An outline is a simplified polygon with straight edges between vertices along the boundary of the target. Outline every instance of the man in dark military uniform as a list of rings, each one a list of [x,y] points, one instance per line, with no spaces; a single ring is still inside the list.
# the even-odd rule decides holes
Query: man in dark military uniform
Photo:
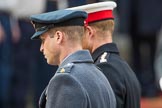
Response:
[[[108,79],[112,87],[116,97],[117,104],[117,108],[140,108],[140,86],[138,81],[133,71],[132,70],[125,61],[120,58],[118,49],[115,43],[113,43],[112,39],[112,35],[114,28],[114,18],[112,12],[112,10],[116,7],[116,3],[111,1],[107,2],[104,2],[91,4],[72,8],[69,8],[69,10],[84,10],[88,13],[88,17],[86,20],[86,30],[85,35],[83,38],[83,48],[89,49],[92,54],[93,59],[95,63],[102,71]]]
[[[82,50],[82,38],[84,31],[84,21],[87,17],[87,13],[82,11],[64,10],[57,10],[59,11],[50,12],[31,16],[31,20],[35,29],[36,29],[36,33],[31,38],[34,39],[40,38],[42,42],[41,45],[40,50],[43,54],[46,59],[48,64],[53,65],[59,65],[58,69],[55,74],[51,79],[49,83],[44,91],[41,96],[40,101],[40,108],[116,108],[116,103],[115,96],[108,81],[102,72],[98,70],[93,63],[93,59],[91,57],[90,53],[86,50]]]

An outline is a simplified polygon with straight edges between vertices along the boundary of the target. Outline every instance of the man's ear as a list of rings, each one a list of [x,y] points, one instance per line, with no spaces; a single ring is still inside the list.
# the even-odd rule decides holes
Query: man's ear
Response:
[[[93,37],[95,33],[95,29],[90,26],[86,26],[85,29],[86,27],[86,33],[87,33],[89,37]]]
[[[62,43],[64,38],[65,33],[64,35],[64,33],[60,31],[56,31],[55,33],[56,41],[58,44]]]

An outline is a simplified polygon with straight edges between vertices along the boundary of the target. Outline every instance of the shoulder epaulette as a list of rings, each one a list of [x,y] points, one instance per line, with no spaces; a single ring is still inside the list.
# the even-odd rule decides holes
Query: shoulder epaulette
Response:
[[[59,68],[61,69],[58,70],[58,73],[70,73],[72,68],[74,65],[74,63],[69,63],[64,66]]]

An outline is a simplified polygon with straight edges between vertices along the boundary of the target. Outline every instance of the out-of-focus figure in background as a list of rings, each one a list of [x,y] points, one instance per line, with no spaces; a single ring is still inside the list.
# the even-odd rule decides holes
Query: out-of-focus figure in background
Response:
[[[46,1],[44,0],[35,1],[29,0],[17,0],[17,2],[15,6],[13,7],[12,12],[12,21],[11,26],[12,24],[13,38],[13,64],[12,62],[13,69],[13,73],[11,90],[11,94],[12,98],[11,103],[12,108],[25,108],[27,104],[27,95],[32,93],[31,90],[35,90],[37,86],[34,85],[35,79],[38,77],[33,77],[35,76],[31,73],[37,73],[39,68],[43,68],[38,64],[37,59],[41,56],[36,54],[38,53],[34,50],[39,48],[37,44],[33,44],[31,40],[30,41],[30,37],[34,32],[34,30],[31,25],[28,17],[33,14],[36,14],[41,13],[45,11],[45,5]],[[40,77],[41,75],[41,70],[40,72]]]
[[[9,108],[10,98],[11,100],[10,94],[11,82],[12,74],[13,74],[11,62],[12,62],[12,39],[11,26],[10,22],[11,16],[11,11],[13,7],[14,7],[17,2],[16,0],[0,0],[0,108]]]
[[[156,80],[157,84],[161,91],[162,91],[162,28],[161,26],[161,31],[160,31],[157,45],[157,49],[156,54],[155,61],[154,64],[155,62],[154,66],[156,74]]]
[[[140,82],[142,90],[142,96],[145,97],[152,97],[157,96],[158,92],[158,91],[155,80],[155,72],[153,66],[155,54],[157,35],[159,31],[162,24],[162,1],[160,0],[129,0],[131,1],[123,0],[117,0],[118,7],[117,12],[118,10],[119,22],[119,32],[122,33],[127,34],[130,36],[132,48],[131,47],[132,61],[132,65],[137,76]]]

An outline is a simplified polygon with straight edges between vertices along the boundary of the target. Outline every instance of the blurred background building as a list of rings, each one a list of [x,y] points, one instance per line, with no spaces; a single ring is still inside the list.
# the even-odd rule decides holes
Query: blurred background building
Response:
[[[72,7],[86,4],[100,2],[109,0],[0,0],[0,108],[38,108],[38,103],[39,97],[51,78],[54,74],[57,68],[58,67],[49,66],[46,61],[42,55],[39,51],[40,41],[31,41],[30,38],[34,32],[34,30],[29,20],[29,16],[33,14],[37,14],[45,12],[53,11],[59,9],[63,9],[68,7]],[[141,108],[162,108],[161,102],[162,101],[160,85],[159,81],[162,77],[162,40],[162,33],[159,31],[162,30],[162,0],[113,0],[117,2],[117,7],[115,10],[114,14],[116,18],[115,20],[116,24],[114,36],[114,42],[116,42],[118,46],[122,56],[132,67],[137,77],[140,82],[142,90]],[[156,105],[161,105],[157,107]]]

